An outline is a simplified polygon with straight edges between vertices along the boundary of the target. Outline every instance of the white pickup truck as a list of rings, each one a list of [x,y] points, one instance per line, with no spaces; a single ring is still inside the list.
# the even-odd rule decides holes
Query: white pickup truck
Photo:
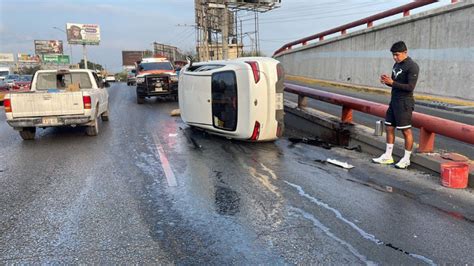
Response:
[[[99,117],[104,121],[108,121],[109,113],[108,93],[105,87],[108,87],[108,83],[103,83],[96,73],[90,70],[78,69],[74,70],[41,70],[36,72],[32,81],[31,87],[31,91],[26,92],[10,93],[5,96],[4,105],[7,121],[10,126],[19,131],[21,137],[25,140],[33,140],[38,127],[42,128],[62,126],[86,126],[86,133],[90,136],[96,136],[99,131]]]

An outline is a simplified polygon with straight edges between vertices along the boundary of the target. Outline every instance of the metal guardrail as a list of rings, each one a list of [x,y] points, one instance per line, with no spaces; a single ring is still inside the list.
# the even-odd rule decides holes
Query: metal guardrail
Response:
[[[328,35],[340,32],[342,36],[343,35],[347,34],[347,30],[361,25],[367,24],[368,29],[373,26],[373,22],[381,19],[401,13],[403,13],[403,16],[410,16],[410,10],[423,6],[438,2],[437,0],[416,0],[411,3],[394,8],[350,23],[319,33],[285,44],[280,48],[274,52],[273,56],[275,56],[282,52],[292,49],[293,46],[302,44],[301,45],[305,46],[310,41],[318,39],[321,41],[325,39],[323,38]],[[458,2],[458,0],[451,0],[452,4]]]
[[[389,105],[382,104],[360,99],[319,90],[289,83],[285,83],[285,91],[291,93],[298,94],[298,107],[304,109],[307,105],[307,97],[337,105],[342,106],[341,122],[346,123],[352,123],[353,110],[355,110],[383,118],[384,118]],[[433,152],[434,146],[435,134],[439,134],[451,138],[470,144],[474,144],[474,126],[424,114],[413,111],[412,126],[420,129],[419,152]]]

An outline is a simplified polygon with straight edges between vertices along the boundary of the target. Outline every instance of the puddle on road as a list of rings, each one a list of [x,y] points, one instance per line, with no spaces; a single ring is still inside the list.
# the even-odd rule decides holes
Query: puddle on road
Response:
[[[238,193],[226,187],[221,186],[217,186],[215,192],[215,204],[217,213],[221,215],[227,215],[232,216],[236,214],[240,211],[240,198]]]

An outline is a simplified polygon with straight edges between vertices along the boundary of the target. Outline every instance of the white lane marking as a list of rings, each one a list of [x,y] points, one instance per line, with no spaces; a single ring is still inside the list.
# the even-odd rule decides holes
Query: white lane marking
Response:
[[[302,187],[287,181],[283,181],[293,187],[297,189],[300,195],[308,199],[312,202],[317,204],[317,205],[326,209],[334,213],[336,217],[347,224],[354,229],[364,238],[373,242],[378,245],[385,245],[385,242],[376,238],[375,236],[366,232],[355,224],[344,217],[342,215],[338,210],[319,200],[311,196],[304,191]],[[409,253],[409,256],[416,258],[430,265],[436,265],[432,260],[421,255],[416,254],[412,253]]]
[[[177,181],[174,174],[172,170],[169,162],[166,156],[160,141],[158,137],[154,135],[153,134],[153,138],[159,157],[159,158],[167,180],[168,186],[173,186],[171,187],[177,186]]]
[[[334,235],[330,230],[330,229],[323,224],[316,218],[312,215],[298,208],[297,208],[290,206],[290,210],[300,213],[303,217],[311,221],[312,221],[313,225],[317,227],[321,230],[328,236],[338,242],[344,246],[346,246],[351,253],[367,265],[377,265],[375,262],[368,260],[366,256],[362,255],[359,251],[350,244]]]

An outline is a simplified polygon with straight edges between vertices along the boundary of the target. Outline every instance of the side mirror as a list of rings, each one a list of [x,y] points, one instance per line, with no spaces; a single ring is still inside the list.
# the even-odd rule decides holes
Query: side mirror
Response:
[[[104,87],[110,87],[109,81],[108,83],[107,80],[104,84]]]
[[[134,69],[130,71],[132,72],[130,73],[136,74],[136,70]]]

